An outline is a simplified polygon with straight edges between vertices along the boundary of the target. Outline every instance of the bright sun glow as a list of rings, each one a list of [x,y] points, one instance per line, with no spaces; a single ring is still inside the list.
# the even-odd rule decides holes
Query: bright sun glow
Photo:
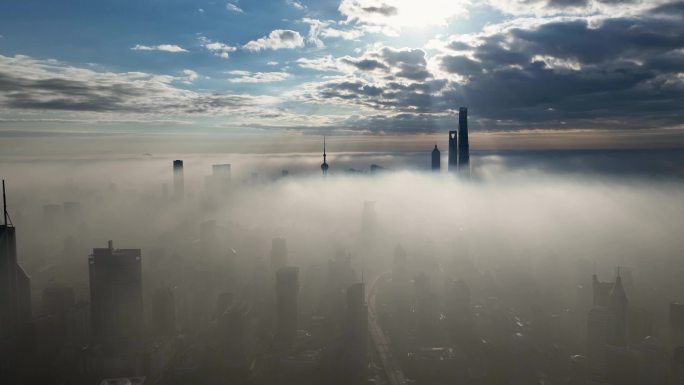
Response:
[[[341,13],[347,16],[347,21],[370,25],[383,26],[393,28],[443,25],[451,18],[455,16],[465,16],[467,12],[469,1],[463,0],[343,0],[339,9]]]

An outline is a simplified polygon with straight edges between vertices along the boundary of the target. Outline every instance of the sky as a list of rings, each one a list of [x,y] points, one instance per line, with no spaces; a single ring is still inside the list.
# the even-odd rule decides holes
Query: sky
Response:
[[[272,137],[274,143],[308,135],[391,137],[431,138],[457,125],[459,106],[468,106],[472,135],[501,134],[542,135],[531,147],[563,147],[562,142],[591,147],[597,140],[607,147],[634,146],[684,148],[684,3],[661,0],[484,0],[343,0],[119,1],[115,2],[24,0],[0,2],[0,135],[7,151],[30,146],[37,137],[47,141],[77,135],[125,135],[127,146],[155,135],[228,135],[239,140]]]

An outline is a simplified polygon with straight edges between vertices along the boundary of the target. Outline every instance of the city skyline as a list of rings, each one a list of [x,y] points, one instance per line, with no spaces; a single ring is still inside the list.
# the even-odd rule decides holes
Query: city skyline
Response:
[[[3,217],[0,221],[0,385],[684,385],[684,1],[672,0],[122,0],[114,2],[25,0],[0,2],[0,171]]]
[[[365,178],[340,168],[334,152],[329,153],[333,177],[322,178],[317,163],[303,172],[233,178],[244,165],[220,160],[204,165],[199,176],[193,162],[177,159],[166,161],[162,187],[145,176],[133,185],[101,182],[112,175],[96,164],[97,174],[59,184],[45,179],[46,190],[11,186],[10,205],[20,237],[15,253],[0,253],[1,261],[26,264],[31,278],[15,294],[15,302],[25,303],[30,289],[30,306],[23,305],[25,331],[18,345],[3,345],[1,378],[20,378],[37,382],[173,384],[183,383],[316,384],[321,382],[360,385],[370,382],[393,384],[454,382],[500,384],[503,378],[528,382],[541,377],[555,384],[660,384],[681,379],[681,343],[684,327],[676,268],[670,275],[661,268],[681,264],[681,207],[676,206],[681,179],[674,175],[647,183],[640,177],[611,180],[602,175],[564,180],[562,174],[507,172],[479,155],[470,163],[473,180],[446,171],[437,176],[431,171],[432,151],[421,152],[424,167],[416,172],[373,165]],[[102,237],[109,236],[127,248],[99,247]],[[66,200],[60,204],[37,204],[55,192]],[[555,358],[552,364],[533,352],[536,348]],[[2,226],[1,250],[10,246]],[[35,365],[38,359],[59,364]],[[45,260],[46,249],[56,253]],[[449,197],[447,205],[435,197]],[[520,369],[508,367],[512,359]],[[351,188],[354,194],[338,194]]]

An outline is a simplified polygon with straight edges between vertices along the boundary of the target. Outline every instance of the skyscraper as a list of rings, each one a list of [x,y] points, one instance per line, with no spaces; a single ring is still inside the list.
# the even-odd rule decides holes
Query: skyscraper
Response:
[[[173,160],[173,179],[174,189],[173,193],[175,199],[180,199],[184,197],[184,185],[183,164],[183,160]]]
[[[432,167],[431,167],[433,172],[439,172],[441,167],[441,160],[440,156],[441,156],[440,152],[438,149],[436,143],[435,146],[432,152]]]
[[[41,318],[41,323],[39,340],[47,349],[54,351],[63,345],[67,340],[68,333],[67,320],[67,314],[75,304],[75,293],[73,288],[56,286],[51,286],[44,289],[42,295]]]
[[[468,112],[467,108],[461,107],[459,111],[458,144],[458,167],[461,173],[469,173],[469,150],[468,127],[468,120],[467,116]]]
[[[610,293],[608,307],[610,311],[612,311],[615,317],[615,324],[611,343],[616,346],[626,346],[627,324],[627,310],[628,302],[626,294],[622,284],[622,280],[618,270],[616,280]]]
[[[451,336],[454,343],[461,346],[466,346],[466,344],[476,340],[471,305],[470,290],[467,284],[462,280],[455,280],[448,279],[445,285],[448,292],[446,307],[446,315],[449,322]]]
[[[323,163],[321,164],[321,168],[323,175],[327,175],[328,170],[329,166],[327,163],[326,159],[327,155],[326,156],[326,151],[325,136],[324,138],[324,144],[323,159]]]
[[[607,369],[606,354],[609,343],[613,334],[613,329],[615,322],[615,318],[614,314],[602,306],[595,306],[589,312],[587,320],[587,356],[589,361],[590,370],[596,374],[605,374]]]
[[[224,179],[225,180],[230,181],[231,175],[231,164],[214,164],[216,165],[212,165],[212,172],[213,176]]]
[[[28,276],[17,262],[16,234],[15,229],[10,219],[7,209],[4,179],[2,183],[3,195],[3,222],[0,226],[0,365],[4,365],[10,359],[9,350],[14,348],[17,341],[23,331],[23,326],[30,321],[31,315],[30,288],[30,280]]]
[[[212,166],[212,170],[211,181],[213,185],[214,192],[221,193],[225,193],[230,190],[231,178],[231,164],[216,164]]]
[[[89,258],[89,270],[92,328],[94,337],[97,342],[105,342],[115,340],[139,337],[143,333],[144,323],[142,287],[141,249],[114,249],[112,241],[108,241],[108,248],[94,248],[93,253]]]
[[[448,155],[448,172],[458,172],[458,135],[457,131],[453,130],[449,132]]]
[[[175,302],[173,290],[168,287],[157,288],[154,292],[152,307],[152,318],[154,325],[154,332],[159,336],[170,337],[175,335],[176,331],[176,323]]]
[[[605,374],[608,366],[606,359],[609,347],[616,348],[623,348],[626,344],[628,300],[623,285],[619,270],[615,282],[600,282],[595,274],[592,280],[594,303],[587,320],[587,352],[590,366],[594,373]]]
[[[276,289],[277,311],[277,335],[280,340],[286,342],[293,342],[296,336],[298,310],[297,303],[299,290],[298,273],[298,268],[290,266],[286,266],[278,270],[276,274]]]
[[[345,342],[345,351],[343,356],[347,358],[345,370],[349,377],[349,383],[362,383],[366,376],[366,369],[368,366],[367,349],[368,343],[368,311],[365,299],[365,290],[364,283],[357,283],[348,287],[346,291],[347,301],[346,325],[344,338]]]
[[[286,239],[282,238],[272,238],[271,259],[271,267],[272,271],[277,272],[281,268],[287,265],[287,244]]]
[[[673,385],[684,385],[684,346],[680,346],[675,349],[672,355],[671,362],[671,379],[670,383]]]

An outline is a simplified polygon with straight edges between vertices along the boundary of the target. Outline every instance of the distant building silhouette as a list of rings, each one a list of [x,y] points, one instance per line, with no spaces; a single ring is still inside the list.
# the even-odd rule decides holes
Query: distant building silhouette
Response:
[[[438,316],[439,312],[438,306],[437,297],[431,288],[430,279],[426,273],[421,271],[414,276],[413,285],[413,313],[416,329],[419,336],[417,343],[424,346],[431,345],[435,339],[438,327],[437,323],[439,318]]]
[[[592,277],[593,306],[595,307],[599,306],[604,307],[608,307],[608,301],[610,293],[613,287],[613,282],[600,282],[595,274]]]
[[[394,251],[392,267],[392,290],[393,294],[394,310],[398,315],[399,319],[403,321],[407,319],[411,310],[411,280],[408,267],[407,254],[405,250],[401,245],[397,245]]]
[[[176,324],[176,315],[174,294],[172,289],[168,287],[164,287],[155,290],[153,298],[152,309],[152,320],[154,327],[153,331],[157,336],[170,337],[175,336],[177,327]]]
[[[79,202],[63,202],[64,219],[71,223],[75,223],[80,220],[81,212],[81,206]]]
[[[173,160],[173,181],[174,189],[173,193],[175,199],[179,199],[183,198],[185,194],[184,189],[184,181],[183,164],[183,160]]]
[[[626,346],[627,341],[627,309],[628,303],[619,270],[615,282],[600,282],[595,274],[592,278],[592,285],[594,302],[588,316],[587,325],[587,350],[589,362],[593,372],[604,376],[609,368],[608,356],[609,350]]]
[[[617,346],[625,346],[627,341],[627,312],[628,300],[623,286],[621,277],[618,270],[618,273],[615,283],[609,295],[608,309],[615,315],[615,328],[612,343]]]
[[[43,206],[43,222],[46,226],[50,227],[55,226],[58,222],[59,215],[62,209],[61,205],[53,204],[47,204]]]
[[[670,384],[675,385],[684,385],[684,346],[676,347],[672,355],[671,362],[671,377]]]
[[[112,241],[108,241],[108,248],[94,248],[89,260],[89,270],[91,305],[91,315],[92,329],[96,342],[106,342],[114,340],[139,337],[143,333],[144,322],[142,291],[141,249],[114,249]]]
[[[607,384],[632,385],[640,385],[639,378],[639,372],[640,368],[638,351],[622,346],[618,347],[612,346],[607,349],[606,355],[607,367],[607,371],[605,379]]]
[[[70,287],[48,287],[43,290],[42,297],[42,309],[43,313],[48,314],[63,313],[68,308],[76,304],[74,289]]]
[[[250,362],[247,355],[247,337],[245,331],[247,324],[248,307],[243,305],[231,298],[231,300],[222,304],[223,309],[217,314],[216,321],[216,333],[211,344],[214,345],[214,351],[218,353],[209,359],[210,365],[216,366],[212,372],[214,377],[206,383],[219,384],[224,383],[226,378],[236,379],[236,383],[247,383],[246,377],[248,374],[248,366]]]
[[[376,164],[372,164],[370,167],[370,174],[373,175],[377,174],[385,170],[385,168]]]
[[[468,126],[468,109],[462,106],[459,110],[458,144],[458,162],[459,172],[464,174],[469,172],[469,149]]]
[[[272,238],[271,259],[271,268],[273,272],[277,272],[281,268],[287,266],[287,244],[286,239],[282,238]]]
[[[212,175],[206,178],[208,190],[214,193],[218,194],[222,194],[226,193],[230,190],[231,180],[231,164],[216,164],[212,166]]]
[[[669,321],[670,347],[673,349],[677,347],[684,346],[684,304],[674,302],[669,305]]]
[[[637,345],[639,349],[639,385],[649,385],[668,384],[670,363],[667,362],[668,355],[665,347],[656,337],[648,336]]]
[[[277,313],[277,337],[280,341],[287,342],[295,341],[297,330],[298,305],[297,307],[299,289],[298,272],[298,268],[290,266],[286,266],[278,270],[276,274],[276,291]]]
[[[68,310],[66,316],[66,338],[71,343],[78,346],[84,346],[91,342],[92,327],[91,316],[91,312],[90,303],[82,301],[77,303]]]
[[[441,167],[441,155],[439,150],[438,149],[436,143],[435,146],[432,152],[431,157],[431,168],[433,172],[439,172]]]
[[[375,201],[364,201],[362,215],[362,226],[361,230],[362,232],[362,236],[365,241],[370,241],[375,232],[377,225],[377,214],[375,210]]]
[[[327,159],[325,137],[324,138],[323,158],[323,162],[321,165],[321,169],[324,176],[327,175],[328,170],[329,166],[327,163]]]
[[[67,341],[68,330],[67,327],[67,314],[75,304],[75,293],[73,288],[67,287],[53,287],[44,288],[42,295],[41,314],[42,320],[42,332],[39,338],[41,339],[43,344],[51,349],[58,349],[61,345]]]
[[[600,306],[596,306],[589,311],[587,322],[587,356],[589,360],[589,365],[593,373],[601,375],[606,373],[607,369],[606,357],[608,345],[612,332],[612,328],[615,322],[615,318],[613,314],[604,307]]]
[[[2,183],[3,193],[3,224],[0,224],[0,373],[15,358],[12,352],[17,348],[19,343],[25,343],[21,340],[26,330],[26,326],[31,319],[31,310],[30,279],[17,261],[16,230],[10,219],[7,209],[4,179]]]
[[[589,373],[586,356],[580,355],[571,355],[569,361],[568,385],[583,385],[587,383],[589,377]]]
[[[224,180],[230,181],[231,177],[231,164],[214,164],[216,165],[212,165],[212,173],[215,177],[220,178]]]
[[[446,314],[451,330],[449,330],[453,343],[462,346],[466,346],[474,340],[476,340],[476,335],[474,327],[473,316],[471,305],[470,290],[467,284],[462,280],[455,280],[448,279],[445,286],[448,294],[446,308]]]
[[[451,131],[449,131],[448,154],[448,172],[458,172],[458,132],[454,130]]]
[[[368,365],[367,349],[368,345],[368,311],[365,299],[365,288],[364,283],[357,283],[348,287],[346,291],[347,302],[346,317],[346,324],[344,334],[344,342],[345,350],[343,355],[346,359],[345,365],[345,369],[349,379],[349,383],[362,383],[366,376],[366,369]]]

